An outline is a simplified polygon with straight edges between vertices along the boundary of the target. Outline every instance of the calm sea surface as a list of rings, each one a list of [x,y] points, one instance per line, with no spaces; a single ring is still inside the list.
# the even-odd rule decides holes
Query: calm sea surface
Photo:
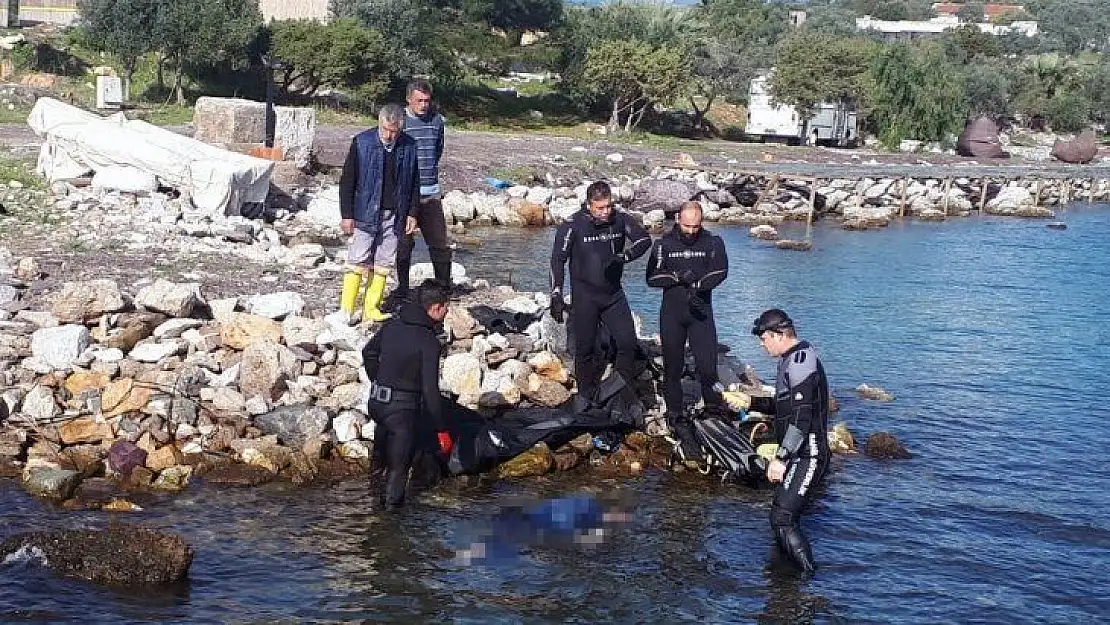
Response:
[[[182,496],[140,500],[147,510],[127,519],[184,535],[197,551],[188,584],[146,593],[110,590],[54,577],[30,561],[0,565],[0,621],[171,622],[373,621],[530,622],[1103,622],[1110,618],[1110,471],[1104,457],[1110,434],[1110,309],[1110,208],[1081,205],[1060,213],[1069,230],[1051,231],[1041,222],[987,218],[895,225],[882,232],[856,233],[818,227],[812,254],[777,251],[746,236],[746,229],[721,229],[730,253],[730,278],[715,298],[721,339],[768,378],[774,369],[747,330],[764,307],[784,307],[822,355],[844,419],[858,436],[881,429],[895,433],[916,456],[909,461],[882,463],[859,457],[837,459],[824,497],[804,522],[820,566],[817,578],[801,584],[768,565],[772,542],[767,523],[769,493],[711,484],[702,478],[649,474],[641,479],[609,482],[567,476],[466,488],[447,486],[425,495],[401,515],[383,519],[366,513],[367,481],[307,489],[276,485],[245,491],[195,486]],[[466,567],[453,556],[506,501],[576,493],[589,489],[621,492],[635,507],[635,521],[600,548],[533,547],[511,562]],[[546,261],[553,231],[515,232],[490,230],[482,247],[458,257],[473,274],[523,288],[546,289]],[[29,497],[13,482],[0,482],[0,538],[21,531],[105,525],[103,513],[65,513]],[[641,260],[626,279],[634,308],[654,327],[659,296],[643,287]],[[882,386],[898,397],[889,405],[858,400],[850,390],[862,382]]]

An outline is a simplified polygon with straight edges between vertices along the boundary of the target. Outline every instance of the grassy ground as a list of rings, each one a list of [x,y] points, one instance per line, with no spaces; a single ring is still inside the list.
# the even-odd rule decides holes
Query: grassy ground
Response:
[[[34,173],[34,164],[29,162],[19,160],[6,156],[0,156],[0,186],[8,186],[10,181],[16,181],[21,184],[25,188],[38,189],[43,188],[44,184],[43,180]]]

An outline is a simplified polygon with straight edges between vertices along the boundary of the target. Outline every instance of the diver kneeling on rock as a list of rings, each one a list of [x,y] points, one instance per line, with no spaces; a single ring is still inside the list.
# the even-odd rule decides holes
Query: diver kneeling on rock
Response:
[[[390,508],[400,507],[404,502],[411,467],[417,451],[435,445],[431,440],[436,440],[440,451],[445,455],[450,453],[453,443],[444,419],[444,409],[439,387],[440,343],[434,327],[446,317],[451,290],[447,284],[427,279],[417,290],[414,300],[403,305],[398,316],[391,319],[370,340],[363,349],[364,366],[371,383],[368,413],[375,422],[374,457],[384,459],[385,466],[383,504]]]
[[[825,372],[813,346],[797,337],[793,322],[783,310],[771,309],[762,313],[753,323],[752,334],[759,337],[762,346],[771,357],[779,358],[774,397],[751,397],[742,393],[732,393],[753,410],[773,417],[775,436],[779,444],[774,457],[768,465],[766,478],[776,485],[770,518],[777,544],[810,576],[816,569],[810,545],[799,526],[800,515],[810,502],[828,467],[830,456],[827,433],[829,394]]]

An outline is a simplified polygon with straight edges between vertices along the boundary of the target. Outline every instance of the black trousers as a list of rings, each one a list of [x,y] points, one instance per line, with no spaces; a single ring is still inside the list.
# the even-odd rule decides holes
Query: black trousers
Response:
[[[801,530],[799,522],[802,513],[816,497],[816,491],[822,481],[828,466],[828,457],[805,457],[795,459],[788,463],[783,482],[776,486],[770,516],[770,520],[776,541],[781,549],[806,571],[812,572],[815,566],[809,542]]]
[[[429,255],[436,279],[449,284],[452,258],[447,236],[446,220],[443,213],[441,200],[434,197],[426,197],[421,199],[414,215],[429,251]],[[398,245],[396,263],[398,285],[397,292],[406,293],[409,288],[409,274],[415,242],[412,234],[403,236]]]
[[[674,417],[683,414],[683,395],[681,381],[685,365],[685,356],[687,341],[693,354],[696,372],[702,388],[702,393],[707,405],[718,401],[717,394],[712,388],[717,381],[717,333],[711,305],[707,316],[700,318],[692,313],[685,298],[668,297],[666,293],[660,311],[660,331],[664,362],[664,398],[668,415]]]
[[[628,382],[632,380],[638,343],[632,314],[624,291],[620,290],[615,293],[601,293],[580,287],[576,288],[572,286],[572,321],[575,349],[575,373],[580,397],[592,400],[595,396],[605,364],[602,360],[597,345],[600,324],[604,324],[616,346],[615,370]]]
[[[409,477],[409,473],[416,450],[416,421],[419,415],[419,406],[386,404],[370,401],[371,415],[376,424],[375,431],[373,457],[381,466],[384,485],[381,497],[384,504],[393,507],[398,507],[404,504]]]

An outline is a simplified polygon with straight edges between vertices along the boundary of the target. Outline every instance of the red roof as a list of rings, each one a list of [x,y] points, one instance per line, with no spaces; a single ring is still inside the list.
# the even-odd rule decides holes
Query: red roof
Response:
[[[1011,13],[1019,12],[1024,10],[1023,5],[993,4],[986,4],[984,7],[984,13],[987,18],[992,18]],[[945,15],[955,15],[963,8],[964,4],[952,2],[934,3],[933,8],[938,14]]]

